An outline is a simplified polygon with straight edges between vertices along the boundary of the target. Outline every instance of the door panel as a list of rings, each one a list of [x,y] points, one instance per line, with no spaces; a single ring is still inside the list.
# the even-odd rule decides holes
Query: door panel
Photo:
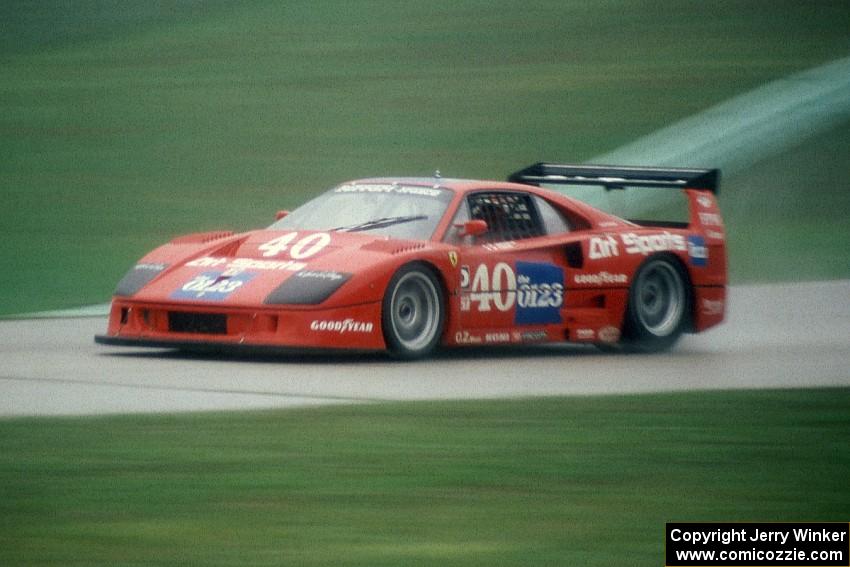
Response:
[[[563,255],[558,253],[556,248],[536,250],[523,246],[523,250],[490,245],[468,247],[460,254],[461,288],[458,298],[461,327],[472,329],[490,329],[553,324],[560,324],[562,320],[561,310],[564,300],[565,268]]]

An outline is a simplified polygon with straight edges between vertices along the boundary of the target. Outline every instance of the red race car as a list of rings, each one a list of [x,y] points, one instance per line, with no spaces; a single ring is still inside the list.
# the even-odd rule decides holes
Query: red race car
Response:
[[[374,178],[343,183],[280,218],[268,228],[245,233],[211,232],[179,237],[143,257],[116,286],[106,334],[95,337],[100,344],[191,349],[224,347],[262,350],[319,349],[385,350],[397,357],[409,359],[429,355],[438,345],[453,346],[563,342],[593,343],[607,350],[658,351],[671,347],[683,333],[700,332],[720,323],[724,317],[727,275],[724,227],[717,203],[719,170],[536,164],[511,175],[508,182],[431,178]],[[614,216],[542,185],[597,186],[612,189],[653,187],[678,189],[688,206],[680,222],[632,221]]]

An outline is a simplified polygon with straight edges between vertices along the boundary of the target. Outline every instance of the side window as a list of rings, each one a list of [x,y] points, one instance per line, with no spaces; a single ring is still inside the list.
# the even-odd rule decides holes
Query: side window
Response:
[[[487,223],[489,230],[478,241],[496,242],[536,237],[544,234],[543,225],[529,194],[517,192],[484,192],[470,195],[467,200],[470,218],[474,220],[480,219]]]
[[[569,232],[571,228],[569,224],[560,212],[553,206],[544,199],[535,195],[533,198],[538,211],[546,234],[549,235]]]
[[[461,227],[465,222],[469,220],[469,210],[466,201],[461,202],[443,239],[444,242],[457,245],[468,245],[472,244],[472,237],[468,236],[461,236]]]

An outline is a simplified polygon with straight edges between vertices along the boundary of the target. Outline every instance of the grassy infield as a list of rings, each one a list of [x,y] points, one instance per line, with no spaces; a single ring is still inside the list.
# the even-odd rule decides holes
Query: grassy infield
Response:
[[[309,193],[345,178],[380,173],[430,173],[435,166],[452,175],[498,177],[535,159],[585,160],[762,82],[850,53],[849,14],[845,4],[660,2],[492,4],[456,1],[419,6],[365,3],[258,3],[187,3],[172,15],[155,2],[117,16],[97,2],[79,2],[73,14],[46,3],[26,11],[4,3],[0,90],[3,217],[0,264],[6,265],[0,314],[102,301],[132,259],[170,234],[223,226],[239,229],[264,224],[276,208],[295,206]],[[850,392],[832,391],[725,393],[393,405],[259,413],[0,421],[0,564],[35,562],[287,563],[292,564],[660,564],[665,520],[845,520],[849,508]],[[733,274],[738,279],[807,279],[848,276],[844,159],[850,150],[846,123],[795,152],[767,161],[724,185],[724,207],[731,227]],[[807,241],[818,242],[817,254],[801,267],[789,268],[787,258]],[[804,172],[817,163],[822,202],[812,198]]]
[[[665,521],[846,520],[850,502],[847,479],[850,468],[850,391],[812,390],[523,400],[491,402],[418,403],[250,413],[0,421],[0,563],[12,565],[27,559],[39,562],[126,563],[133,561],[170,564],[405,565],[661,565]]]

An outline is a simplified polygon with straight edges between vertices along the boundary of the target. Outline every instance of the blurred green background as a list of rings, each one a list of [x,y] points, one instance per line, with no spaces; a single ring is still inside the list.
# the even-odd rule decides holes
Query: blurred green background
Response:
[[[850,6],[847,2],[749,1],[523,2],[437,1],[420,4],[381,1],[113,2],[94,0],[28,2],[13,0],[0,3],[0,195],[3,201],[0,262],[6,268],[0,296],[0,314],[107,302],[115,283],[140,254],[178,234],[220,228],[240,231],[269,224],[278,208],[293,208],[313,194],[343,180],[369,175],[430,174],[501,179],[519,167],[540,160],[581,162],[773,79],[850,54]],[[738,179],[725,179],[722,204],[729,222],[732,274],[735,281],[849,277],[846,218],[850,202],[845,164],[850,146],[850,121]],[[812,242],[815,257],[789,268],[788,252],[808,254]],[[812,152],[826,172],[814,182],[810,179]]]

